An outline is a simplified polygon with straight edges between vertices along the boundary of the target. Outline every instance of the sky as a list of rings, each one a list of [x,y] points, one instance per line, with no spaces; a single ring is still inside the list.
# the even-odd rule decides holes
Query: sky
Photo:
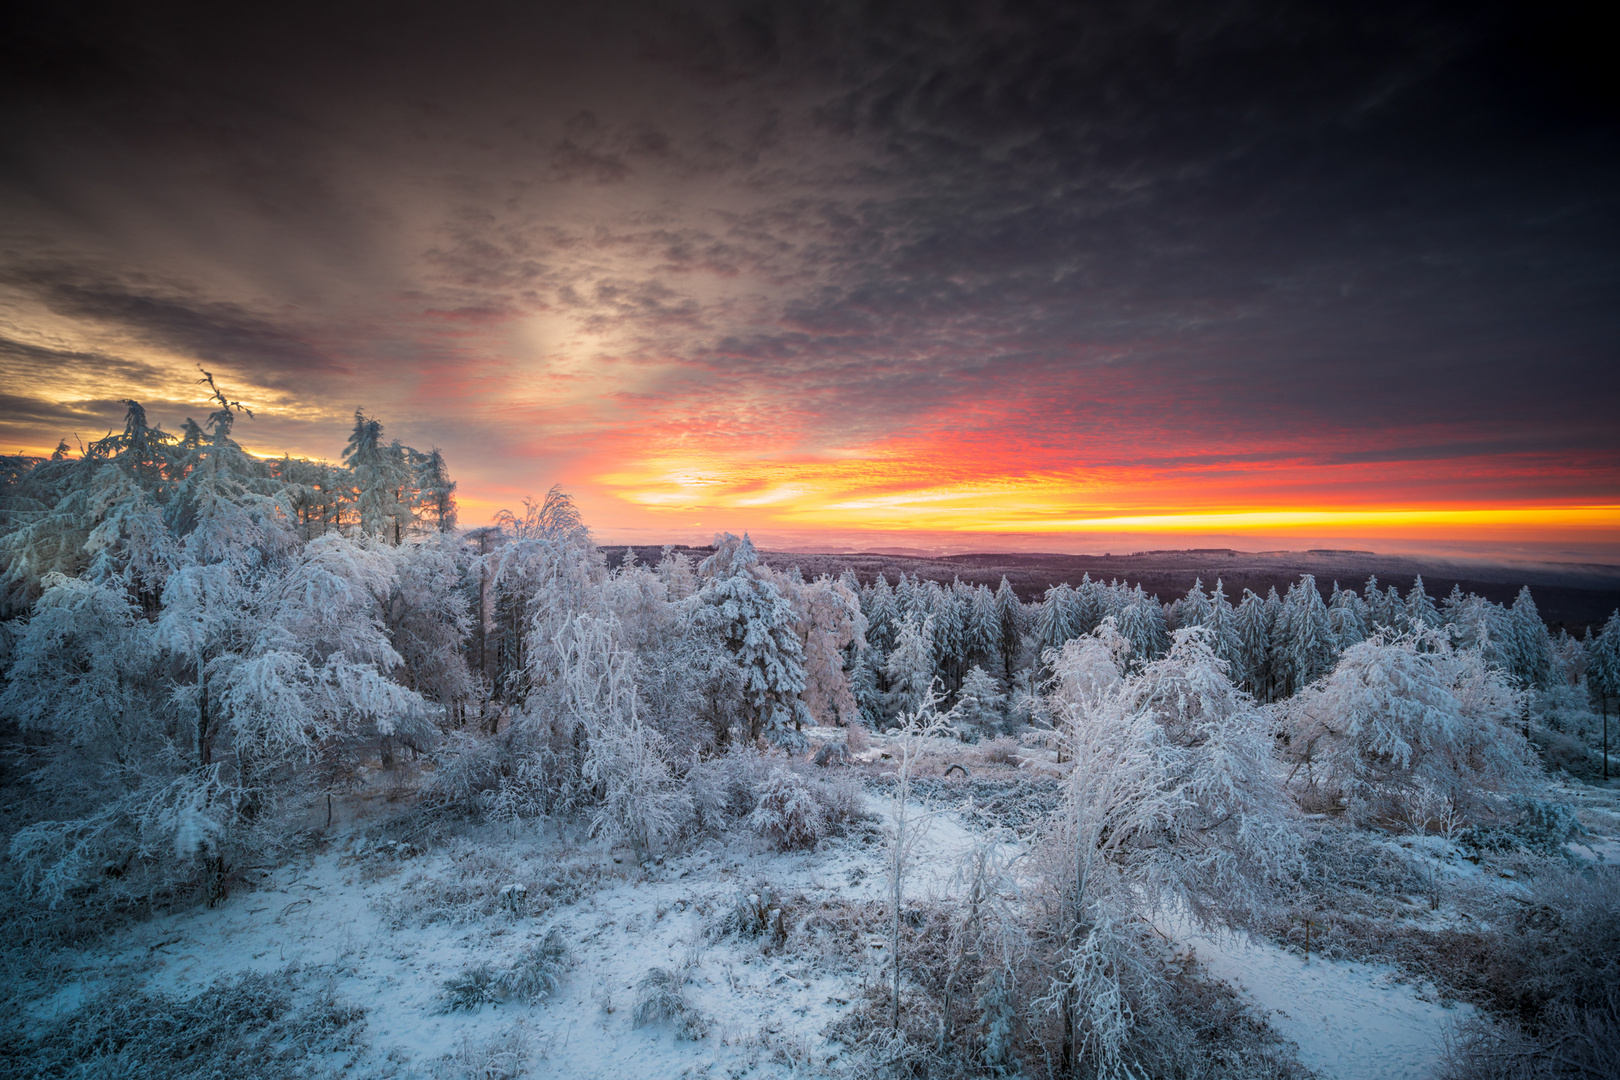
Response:
[[[170,429],[206,410],[198,366],[255,411],[235,432],[250,451],[337,458],[359,407],[405,443],[446,453],[468,525],[562,484],[603,542],[699,542],[724,529],[783,546],[1074,551],[1203,545],[1505,548],[1620,561],[1620,86],[1600,28],[1560,4],[1084,3],[581,3],[101,4],[13,3],[0,18],[0,452],[38,452],[104,435],[134,397]]]

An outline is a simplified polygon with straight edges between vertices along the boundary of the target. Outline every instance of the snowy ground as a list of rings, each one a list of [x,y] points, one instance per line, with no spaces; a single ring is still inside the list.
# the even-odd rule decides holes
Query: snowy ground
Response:
[[[1245,934],[1218,934],[1202,932],[1172,923],[1163,928],[1176,940],[1189,946],[1207,971],[1236,988],[1258,1006],[1272,1027],[1298,1046],[1300,1061],[1323,1076],[1337,1080],[1425,1080],[1439,1059],[1445,1034],[1456,1021],[1474,1011],[1467,1005],[1443,1006],[1424,996],[1389,966],[1303,958]]]
[[[473,1074],[467,1065],[506,1054],[538,1077],[627,1078],[823,1075],[838,1072],[848,1052],[835,1030],[885,972],[887,890],[883,834],[891,823],[892,801],[869,794],[871,822],[813,853],[778,854],[742,830],[657,862],[641,863],[558,828],[480,826],[424,851],[383,841],[380,820],[342,823],[316,851],[212,909],[191,909],[132,927],[65,961],[59,990],[35,1002],[39,1020],[72,1010],[113,976],[134,973],[150,988],[193,994],[226,974],[301,966],[329,982],[339,997],[366,1009],[365,1044],[348,1075],[406,1078]],[[1448,1029],[1472,1010],[1438,1004],[1388,966],[1303,958],[1244,935],[1212,935],[1169,920],[1161,928],[1253,1003],[1279,1033],[1298,1045],[1301,1062],[1330,1080],[1429,1077]],[[558,993],[542,1005],[485,1004],[472,1011],[447,1011],[444,980],[480,961],[500,967],[558,927],[573,959]],[[959,861],[980,836],[974,820],[950,811],[931,815],[915,850],[905,895],[914,902],[948,898]],[[1592,859],[1620,857],[1620,791],[1576,791],[1589,834],[1574,851]],[[633,1023],[639,983],[655,967],[683,980],[689,1022]],[[716,931],[739,903],[786,907],[794,929],[787,942]],[[516,884],[528,898],[520,911],[502,905],[502,890]]]
[[[335,835],[324,851],[211,909],[186,911],[143,923],[78,956],[68,985],[35,1007],[41,1020],[72,1009],[97,989],[97,973],[142,966],[147,987],[193,995],[224,974],[299,966],[323,972],[341,998],[364,1007],[371,1050],[357,1064],[365,1076],[426,1076],[449,1052],[523,1044],[531,1056],[531,1075],[588,1078],[803,1075],[835,1068],[846,1047],[826,1037],[828,1027],[849,1011],[864,982],[878,975],[887,945],[881,930],[888,887],[878,832],[829,841],[817,854],[776,854],[748,835],[710,841],[687,853],[645,865],[556,831],[484,829],[432,853],[406,852],[357,832]],[[481,960],[498,966],[559,926],[574,960],[558,995],[540,1006],[486,1004],[474,1011],[447,1012],[442,983],[455,972]],[[956,855],[972,844],[973,833],[954,813],[932,816],[918,846],[909,899],[948,896]],[[713,928],[740,900],[764,894],[765,902],[790,905],[797,921],[827,926],[798,933],[789,949],[743,935],[714,936]],[[683,1040],[676,1024],[633,1025],[639,981],[655,966],[678,974],[703,1038]],[[521,916],[498,908],[501,887],[522,883],[534,909],[546,908],[546,890],[559,882],[557,906]],[[870,798],[874,819],[887,815],[888,800]]]

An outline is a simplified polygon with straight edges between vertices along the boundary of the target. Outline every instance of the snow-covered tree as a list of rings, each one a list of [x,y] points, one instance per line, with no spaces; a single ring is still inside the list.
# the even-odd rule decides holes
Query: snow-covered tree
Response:
[[[1542,620],[1529,588],[1525,586],[1521,588],[1509,613],[1509,629],[1511,645],[1508,651],[1509,670],[1523,687],[1544,687],[1547,683],[1551,668],[1550,664],[1551,640],[1545,624]]]
[[[1432,599],[1427,593],[1421,575],[1417,575],[1404,603],[1405,629],[1420,633],[1439,629],[1444,623]]]
[[[892,648],[899,618],[893,591],[884,575],[880,573],[869,588],[863,592],[863,610],[868,622],[867,641],[869,646],[884,656]]]
[[[914,615],[908,615],[901,622],[895,645],[885,661],[889,687],[889,714],[915,713],[933,700],[935,682],[932,631],[932,618],[925,616],[920,620]]]
[[[1223,582],[1218,578],[1215,587],[1210,596],[1209,610],[1202,625],[1209,631],[1211,644],[1217,656],[1227,663],[1230,676],[1236,683],[1241,683],[1242,675],[1239,665],[1242,654],[1241,639],[1236,620],[1236,614],[1225,594]]]
[[[641,696],[635,681],[635,656],[623,646],[616,620],[580,614],[555,635],[565,708],[586,737],[587,749],[581,771],[582,780],[593,788],[596,799],[591,818],[593,831],[643,852],[661,850],[677,837],[692,816],[691,794],[678,782],[669,763],[664,739],[642,717]]]
[[[1343,589],[1335,582],[1328,608],[1329,619],[1334,639],[1336,654],[1367,638],[1368,628],[1366,624],[1365,607],[1353,589]]]
[[[1205,625],[1211,614],[1211,601],[1209,595],[1204,592],[1201,578],[1197,578],[1183,599],[1174,603],[1172,616],[1167,617],[1167,621],[1172,629]]]
[[[1208,630],[1197,627],[1177,631],[1167,656],[1148,664],[1123,688],[1125,709],[1152,715],[1173,752],[1162,759],[1167,771],[1163,782],[1180,792],[1163,842],[1157,847],[1150,876],[1157,895],[1173,898],[1205,923],[1237,923],[1261,908],[1264,895],[1299,867],[1300,849],[1294,807],[1272,765],[1270,721],[1247,695],[1230,683],[1225,664],[1213,651]]]
[[[1073,621],[1073,590],[1064,583],[1047,589],[1039,609],[1034,630],[1038,647],[1043,651],[1061,649],[1064,643],[1079,635]]]
[[[1118,631],[1132,643],[1132,663],[1141,664],[1164,654],[1169,640],[1163,607],[1155,596],[1148,596],[1139,584],[1128,595],[1129,601],[1117,617]]]
[[[1263,598],[1246,588],[1234,614],[1234,625],[1238,641],[1240,660],[1236,667],[1239,685],[1261,701],[1271,701],[1273,683],[1272,636],[1272,614]]]
[[[865,618],[861,612],[859,599],[841,582],[825,576],[801,585],[794,590],[795,630],[801,642],[805,683],[801,698],[816,723],[846,725],[859,720],[859,708],[843,669],[848,650],[864,650]]]
[[[1003,667],[1003,673],[1010,679],[1014,671],[1021,644],[1024,627],[1024,608],[1004,575],[995,593],[996,610],[999,629],[998,640],[999,652]]]
[[[992,666],[999,655],[1000,637],[1000,620],[994,595],[987,586],[981,584],[972,590],[967,623],[967,658],[970,663],[981,667]]]
[[[1602,714],[1602,732],[1603,776],[1606,781],[1609,775],[1609,718],[1612,700],[1620,697],[1620,610],[1616,610],[1605,623],[1600,633],[1592,639],[1588,648],[1588,673],[1589,683],[1599,700],[1599,708]]]
[[[1284,693],[1295,692],[1331,669],[1338,655],[1337,641],[1328,610],[1323,602],[1313,576],[1306,574],[1289,592],[1285,619],[1288,631],[1285,656],[1286,675]]]
[[[456,482],[449,478],[448,468],[441,451],[436,447],[424,455],[417,455],[414,482],[417,493],[417,500],[423,513],[436,531],[443,533],[452,533],[456,530],[457,514],[455,499]]]
[[[1226,922],[1252,914],[1267,885],[1286,876],[1298,862],[1298,847],[1290,806],[1270,768],[1265,724],[1247,697],[1232,687],[1202,628],[1179,631],[1168,655],[1129,677],[1123,673],[1123,643],[1106,620],[1097,633],[1068,643],[1054,659],[1053,713],[1071,768],[1063,783],[1063,801],[1041,854],[1060,945],[1049,991],[1035,1004],[1063,1019],[1062,1067],[1102,1075],[1132,1075],[1128,1043],[1135,1024],[1134,1008],[1152,997],[1138,915],[1140,907],[1178,901],[1209,923]]]
[[[718,634],[744,674],[744,712],[747,719],[746,740],[751,743],[762,736],[777,745],[795,746],[802,742],[801,726],[814,721],[800,695],[805,687],[802,646],[796,633],[793,607],[769,579],[754,571],[759,558],[750,540],[726,534],[715,538],[715,553],[703,561],[698,571],[705,582],[698,594],[700,618]]]
[[[1297,783],[1313,797],[1343,801],[1358,817],[1397,816],[1407,800],[1434,791],[1465,816],[1490,811],[1493,795],[1517,792],[1535,776],[1534,757],[1514,722],[1519,709],[1519,695],[1473,651],[1454,650],[1442,636],[1433,631],[1389,639],[1380,634],[1347,650],[1332,673],[1281,706]]]
[[[976,664],[968,670],[956,703],[948,717],[958,730],[975,738],[992,737],[1000,728],[1005,718],[1005,697],[994,678]]]
[[[356,408],[353,429],[342,459],[353,475],[355,505],[360,530],[364,535],[381,537],[397,545],[415,521],[407,491],[415,480],[408,458],[399,444],[383,445],[383,424]]]

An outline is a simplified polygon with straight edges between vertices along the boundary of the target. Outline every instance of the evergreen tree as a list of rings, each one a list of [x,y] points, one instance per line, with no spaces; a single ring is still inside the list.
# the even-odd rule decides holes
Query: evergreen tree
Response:
[[[1207,625],[1210,616],[1211,602],[1209,597],[1202,588],[1201,578],[1198,578],[1182,600],[1174,606],[1174,618],[1166,621],[1173,623],[1173,629]]]
[[[1240,676],[1239,685],[1259,701],[1270,701],[1272,684],[1271,634],[1273,621],[1265,600],[1247,587],[1235,612],[1234,621],[1241,651]]]
[[[1042,651],[1060,649],[1064,643],[1078,636],[1072,621],[1072,589],[1064,583],[1046,590],[1039,612],[1035,630],[1037,643]]]
[[[1342,590],[1336,581],[1329,607],[1329,616],[1337,651],[1343,650],[1366,639],[1368,632],[1365,615],[1365,607],[1354,590]]]
[[[1226,597],[1222,580],[1218,578],[1210,599],[1208,614],[1203,625],[1209,631],[1210,645],[1216,656],[1226,665],[1234,683],[1241,683],[1241,660],[1243,653],[1234,610]]]
[[[1089,573],[1085,573],[1076,592],[1074,608],[1074,623],[1073,628],[1077,635],[1081,635],[1093,633],[1107,614],[1102,598],[1103,587],[1089,577]]]
[[[1386,595],[1382,590],[1376,575],[1371,575],[1365,584],[1363,594],[1365,603],[1369,634],[1380,628],[1397,629],[1394,615],[1389,609]]]
[[[987,586],[981,584],[972,590],[968,617],[967,638],[969,645],[968,655],[971,662],[980,666],[992,665],[999,649],[1000,637],[999,617],[995,597]]]
[[[415,520],[407,499],[401,497],[413,479],[403,448],[396,442],[387,446],[382,444],[383,425],[357,408],[353,430],[343,456],[343,461],[353,475],[355,505],[361,534],[384,538],[394,544],[400,543]]]
[[[1588,671],[1589,683],[1598,696],[1602,718],[1602,730],[1603,776],[1606,781],[1609,777],[1609,717],[1613,701],[1620,697],[1620,608],[1609,617],[1598,636],[1592,638],[1588,650]]]
[[[1010,681],[1021,645],[1024,617],[1023,607],[1004,575],[995,594],[996,609],[999,632],[998,643],[1004,674]]]
[[[993,677],[975,664],[967,672],[956,704],[948,718],[959,731],[976,739],[992,737],[1000,730],[1005,714],[1005,696]]]
[[[441,451],[436,447],[425,455],[420,455],[421,459],[416,472],[415,484],[420,506],[435,530],[441,533],[453,533],[456,528],[457,515],[455,500],[456,482],[450,480],[446,463]]]
[[[918,588],[916,581],[910,578],[902,570],[895,589],[895,603],[897,619],[902,619],[909,615],[926,615],[925,611],[919,611]]]
[[[1441,629],[1443,621],[1433,601],[1426,592],[1421,576],[1418,575],[1407,595],[1404,607],[1405,623],[1406,628],[1415,631],[1429,631]]]
[[[892,649],[900,616],[894,593],[885,576],[879,572],[872,586],[863,593],[863,610],[867,620],[867,644],[883,658]]]
[[[932,619],[928,616],[907,615],[902,619],[894,648],[888,656],[886,665],[889,685],[889,716],[914,713],[928,706],[933,700],[935,676]]]
[[[880,727],[886,718],[886,706],[885,695],[879,685],[877,671],[873,663],[878,659],[877,651],[868,648],[857,655],[849,670],[847,678],[850,690],[857,704],[862,721],[867,725],[874,728]]]
[[[1303,575],[1296,591],[1291,588],[1292,608],[1288,621],[1290,629],[1289,648],[1290,693],[1295,692],[1332,669],[1338,654],[1335,637],[1328,613],[1312,575]]]
[[[966,668],[963,662],[965,650],[965,627],[953,589],[942,588],[938,583],[930,581],[925,592],[927,613],[934,625],[935,669],[946,695],[954,695],[958,687],[961,673]]]
[[[762,737],[779,746],[797,746],[803,742],[802,725],[814,722],[799,694],[805,689],[802,648],[794,627],[794,610],[775,585],[755,571],[759,556],[747,535],[740,539],[728,534],[716,537],[715,552],[700,565],[699,572],[706,580],[699,594],[706,623],[714,628],[744,674],[744,710],[747,740],[751,743]]]
[[[1168,632],[1162,607],[1156,597],[1149,597],[1138,584],[1130,595],[1130,601],[1117,620],[1119,633],[1131,644],[1130,663],[1133,670],[1163,655],[1168,645]]]
[[[1550,671],[1551,640],[1528,586],[1523,586],[1509,612],[1511,640],[1511,673],[1524,687],[1546,687]]]

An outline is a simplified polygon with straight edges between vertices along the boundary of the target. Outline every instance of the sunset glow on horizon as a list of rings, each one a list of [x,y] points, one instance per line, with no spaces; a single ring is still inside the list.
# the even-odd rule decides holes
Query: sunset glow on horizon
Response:
[[[1545,544],[1620,563],[1619,143],[1614,120],[1510,25],[1431,13],[1408,22],[1302,9],[1274,19],[1183,10],[1165,26],[1140,12],[988,16],[921,7],[904,15],[664,12],[628,0],[588,12],[507,12],[493,22],[400,12],[385,48],[362,12],[240,36],[209,16],[161,39],[132,14],[81,24],[47,15],[17,32],[13,47],[49,59],[81,35],[121,64],[104,94],[50,60],[0,69],[10,150],[0,176],[0,451],[41,454],[118,429],[129,397],[172,431],[207,408],[198,366],[255,411],[234,433],[251,452],[338,460],[359,407],[407,445],[444,450],[469,527],[561,484],[603,542],[704,542],[720,530],[849,546],[931,535],[950,546],[1091,545],[1112,536],[1251,537],[1257,542]]]

